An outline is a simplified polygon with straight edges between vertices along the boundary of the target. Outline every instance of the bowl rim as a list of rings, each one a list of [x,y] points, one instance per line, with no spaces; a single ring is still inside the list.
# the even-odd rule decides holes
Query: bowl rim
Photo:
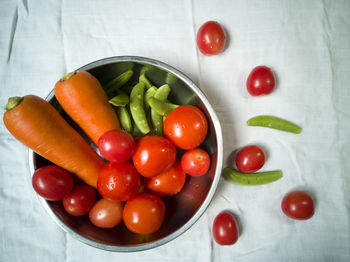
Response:
[[[193,90],[203,103],[211,117],[216,134],[217,146],[217,165],[212,184],[208,193],[201,205],[191,218],[182,226],[168,236],[153,242],[136,245],[128,245],[124,246],[112,245],[97,242],[82,235],[72,229],[63,222],[60,217],[53,212],[46,200],[38,195],[38,197],[46,211],[59,227],[76,239],[90,246],[108,251],[119,252],[131,252],[147,250],[161,246],[180,236],[190,228],[205,212],[213,198],[219,182],[221,175],[223,160],[223,142],[221,126],[215,111],[205,95],[193,81],[183,73],[175,68],[163,62],[154,59],[138,56],[114,56],[97,60],[87,64],[75,70],[89,70],[98,66],[119,62],[131,62],[145,64],[157,67],[163,70],[170,72],[180,79]],[[29,165],[31,176],[33,176],[34,171],[34,152],[29,148]],[[48,101],[54,97],[54,88],[44,100]]]

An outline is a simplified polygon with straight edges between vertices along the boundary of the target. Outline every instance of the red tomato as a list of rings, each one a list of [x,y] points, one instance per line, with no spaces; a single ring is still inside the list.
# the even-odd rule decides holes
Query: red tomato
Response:
[[[314,202],[311,196],[307,193],[303,191],[294,191],[289,193],[283,198],[281,206],[284,213],[289,217],[293,219],[301,220],[305,220],[310,218],[313,216],[314,212]]]
[[[96,193],[94,188],[85,184],[81,184],[76,186],[75,186],[71,192],[66,195],[63,199],[63,205],[67,213],[74,216],[80,216],[85,214],[88,213],[92,206],[94,205],[96,197]]]
[[[177,108],[170,113],[166,118],[164,122],[164,135],[170,139],[177,147],[187,150],[196,148],[203,142],[207,135],[208,127],[207,119],[202,111],[198,108],[194,106],[190,105],[182,105]]]
[[[247,82],[247,89],[249,93],[253,96],[257,96],[262,95],[269,94],[274,90],[275,86],[275,78],[273,73],[269,67],[263,66],[256,66],[251,72],[248,77]]]
[[[233,245],[238,239],[239,235],[239,231],[238,224],[234,215],[228,211],[224,211],[219,214],[216,217],[213,224],[213,235],[216,242],[221,245]]]
[[[130,134],[125,131],[121,130],[112,130],[107,132],[100,137],[98,141],[98,148],[102,156],[108,160],[118,162],[123,162],[129,159],[132,155],[134,151],[135,143],[133,138]]]
[[[190,175],[195,176],[201,176],[207,173],[209,169],[210,165],[210,157],[207,152],[202,149],[198,148],[197,148],[185,152],[182,157],[181,160],[181,166],[184,172]]]
[[[181,168],[180,162],[176,162],[171,168],[165,171],[158,175],[153,177],[146,180],[145,185],[146,189],[152,193],[161,196],[171,196],[176,194],[180,192],[184,185],[185,184],[186,176],[185,172]]]
[[[99,173],[97,184],[97,188],[102,197],[110,200],[121,201],[126,201],[132,196],[138,193],[141,184],[140,177],[135,168],[130,161],[121,163],[111,162],[102,167]]]
[[[258,170],[264,165],[265,161],[265,154],[263,150],[259,147],[255,145],[248,145],[250,146],[246,146],[239,150],[235,160],[237,168],[242,172],[246,173],[250,173],[254,172]]]
[[[131,231],[135,233],[142,234],[150,234],[155,232],[159,229],[162,224],[164,220],[165,214],[165,205],[162,199],[156,196],[149,194],[145,193],[141,193],[133,197],[125,204],[123,212],[123,220],[127,228]]]
[[[217,54],[223,51],[225,46],[226,40],[226,36],[225,32],[222,27],[218,22],[212,21],[208,21],[202,25],[198,31],[197,36],[197,45],[200,51],[205,55],[212,55]]]
[[[145,136],[138,140],[136,144],[136,150],[133,156],[133,162],[138,172],[145,177],[151,177],[159,174],[165,171],[171,167],[175,163],[176,157],[176,149],[172,142],[165,138],[160,136],[156,136],[148,135],[150,136]]]
[[[102,228],[112,228],[118,225],[122,220],[122,203],[119,201],[115,201],[104,199],[102,198],[94,204],[89,213],[89,217],[91,222],[96,226]]]
[[[62,200],[64,196],[72,190],[74,182],[72,176],[67,171],[60,167],[52,165],[53,166],[45,166],[38,169],[34,172],[32,179],[32,185],[35,191],[42,197],[47,200],[54,201]]]

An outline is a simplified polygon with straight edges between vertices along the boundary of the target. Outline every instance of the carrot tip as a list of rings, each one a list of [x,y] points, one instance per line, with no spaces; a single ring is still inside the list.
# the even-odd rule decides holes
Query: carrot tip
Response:
[[[6,106],[5,107],[6,111],[8,111],[14,108],[22,102],[23,98],[24,97],[20,97],[16,96],[14,97],[10,97],[8,100],[8,102]]]
[[[75,71],[68,73],[61,78],[60,81],[63,82],[69,79],[77,73],[78,72]]]

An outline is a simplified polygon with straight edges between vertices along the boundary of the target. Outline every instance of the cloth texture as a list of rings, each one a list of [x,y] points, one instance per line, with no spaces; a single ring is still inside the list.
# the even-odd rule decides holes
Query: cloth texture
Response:
[[[93,61],[107,57],[126,55],[149,57],[166,63],[182,71],[194,81],[206,95],[216,111],[222,126],[224,143],[224,166],[232,166],[234,151],[248,144],[258,144],[265,150],[268,160],[261,171],[280,169],[283,173],[283,179],[267,185],[246,187],[234,184],[221,178],[215,196],[203,216],[186,232],[174,240],[160,247],[136,253],[115,253],[101,250],[85,245],[64,232],[46,213],[32,187],[28,161],[28,149],[13,138],[1,121],[0,128],[0,236],[0,261],[65,261],[152,261],[185,262],[233,261],[240,262],[263,261],[350,261],[350,138],[350,1],[284,0],[233,0],[211,1],[205,0],[149,1],[85,0],[0,0],[0,102],[2,115],[8,97],[34,94],[45,98],[61,76]],[[222,54],[204,57],[196,47],[196,34],[200,26],[211,19],[222,24],[227,34],[227,46]],[[315,198],[315,215],[307,222],[288,219],[281,211],[281,202],[284,194],[295,189],[307,190]],[[213,241],[211,230],[214,217],[223,210],[230,210],[237,216],[241,230],[238,242],[232,246],[220,246]],[[251,97],[246,90],[246,80],[250,71],[257,65],[267,65],[276,73],[277,87],[269,96]],[[248,127],[245,122],[251,117],[264,114],[278,116],[302,126],[302,132],[298,135],[260,127]]]

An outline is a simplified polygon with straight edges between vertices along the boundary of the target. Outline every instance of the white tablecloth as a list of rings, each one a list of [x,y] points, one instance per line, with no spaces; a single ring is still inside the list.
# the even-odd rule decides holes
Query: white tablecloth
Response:
[[[215,196],[207,211],[191,229],[170,243],[148,251],[133,253],[115,253],[99,250],[81,243],[63,232],[47,215],[32,188],[27,159],[27,149],[12,137],[1,122],[0,127],[0,211],[0,261],[201,261],[350,261],[350,204],[350,160],[350,89],[349,85],[350,67],[350,1],[279,1],[243,1],[184,1],[141,1],[87,0],[75,1],[53,0],[0,0],[0,102],[2,109],[8,97],[35,94],[45,98],[61,75],[95,60],[111,56],[130,55],[149,57],[163,61],[181,70],[197,83],[215,108],[223,128],[225,165],[234,150],[247,144],[257,143],[266,150],[268,157],[263,170],[282,169],[284,177],[280,181],[263,186],[247,187],[236,185],[221,179]],[[209,20],[218,20],[225,28],[229,39],[227,49],[220,55],[207,57],[198,52],[195,41],[196,33],[200,25]],[[280,206],[283,195],[294,189],[305,189],[316,199],[316,213],[312,219],[305,221],[294,221],[283,215]],[[210,231],[214,217],[223,209],[230,209],[238,218],[243,230],[236,245],[223,247],[216,244],[212,239]],[[274,71],[278,79],[277,89],[270,95],[262,97],[249,97],[245,87],[247,75],[253,67],[260,64],[269,65]],[[264,128],[246,126],[245,120],[259,114],[272,114],[292,121],[303,127],[302,133],[297,135]]]

